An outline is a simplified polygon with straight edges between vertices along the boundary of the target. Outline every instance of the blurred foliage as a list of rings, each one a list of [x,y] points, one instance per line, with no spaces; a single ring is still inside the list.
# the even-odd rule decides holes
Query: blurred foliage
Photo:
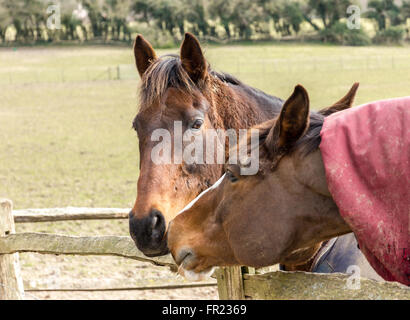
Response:
[[[379,31],[378,31],[373,39],[374,42],[377,43],[392,44],[396,44],[401,43],[405,35],[405,29],[401,26],[391,26]]]
[[[320,31],[320,35],[323,37],[323,41],[326,42],[338,43],[343,45],[360,46],[366,45],[370,45],[372,41],[370,37],[361,29],[349,29],[345,23],[341,22],[337,22],[328,28]]]
[[[46,27],[51,14],[47,9],[55,1],[47,0],[0,0],[0,42],[37,43],[66,41],[85,42],[89,41],[106,43],[119,41],[130,42],[134,33],[141,33],[149,35],[155,45],[172,46],[179,42],[185,32],[189,31],[204,39],[216,41],[228,41],[279,38],[285,37],[298,38],[303,30],[303,38],[348,44],[364,44],[369,42],[363,30],[348,30],[340,25],[348,16],[346,11],[350,4],[357,4],[357,0],[181,0],[65,0],[60,2],[61,28],[56,31]],[[410,16],[410,0],[402,0],[399,5],[395,0],[368,0],[368,9],[363,16],[374,22],[376,33],[375,42],[400,42],[406,33],[410,33],[407,23]]]

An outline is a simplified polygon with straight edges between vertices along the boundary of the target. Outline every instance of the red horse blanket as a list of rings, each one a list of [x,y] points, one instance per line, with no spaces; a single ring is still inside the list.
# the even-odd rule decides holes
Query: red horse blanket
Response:
[[[374,102],[336,113],[326,118],[322,129],[320,149],[322,154],[329,190],[339,209],[341,215],[355,234],[361,250],[375,270],[387,281],[395,281],[410,286],[410,253],[409,240],[410,228],[409,224],[410,212],[410,97],[394,99]]]

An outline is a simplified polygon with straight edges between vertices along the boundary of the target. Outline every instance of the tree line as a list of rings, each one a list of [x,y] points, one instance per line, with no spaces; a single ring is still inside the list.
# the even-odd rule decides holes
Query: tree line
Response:
[[[158,45],[171,45],[179,42],[183,34],[188,31],[201,37],[217,41],[223,41],[296,37],[305,34],[322,41],[356,44],[368,44],[373,40],[377,42],[398,42],[409,32],[407,21],[410,17],[410,0],[368,0],[368,9],[361,17],[366,18],[374,24],[376,32],[372,39],[363,29],[350,29],[346,26],[347,8],[357,2],[353,0],[80,0],[64,0],[59,2],[47,0],[0,0],[0,43],[10,42],[29,43],[64,41],[68,40],[85,42],[90,41],[108,42],[113,41],[132,41],[132,34],[137,32],[145,34]],[[56,29],[47,27],[47,23],[55,12],[46,10],[53,4],[58,4],[60,28]]]

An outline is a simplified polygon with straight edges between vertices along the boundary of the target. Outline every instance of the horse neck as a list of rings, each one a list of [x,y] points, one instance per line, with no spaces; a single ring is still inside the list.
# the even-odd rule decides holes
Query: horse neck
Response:
[[[307,234],[304,229],[303,231],[308,237],[303,241],[307,241],[306,245],[309,245],[351,232],[350,228],[340,215],[338,208],[331,195],[328,189],[327,184],[324,166],[320,150],[319,149],[306,156],[300,156],[296,154],[293,158],[294,165],[296,172],[296,178],[307,190],[305,191],[313,193],[311,206],[307,205],[307,215],[312,215],[306,220],[312,222],[312,226],[306,226]]]
[[[331,198],[331,194],[329,190],[327,185],[325,169],[321,153],[319,149],[306,156],[301,156],[300,154],[296,153],[293,159],[294,166],[296,171],[296,176],[300,183],[306,186],[311,190],[317,193],[326,197]]]
[[[244,85],[236,85],[227,83],[215,78],[210,81],[211,89],[211,99],[212,111],[209,116],[215,128],[228,129],[246,129],[272,118],[278,115],[283,104],[281,99],[265,94],[262,92]]]
[[[310,192],[316,193],[321,200],[320,212],[313,210],[308,210],[318,216],[313,218],[314,226],[303,229],[312,231],[307,240],[303,238],[302,244],[302,249],[297,249],[281,260],[281,263],[284,264],[284,270],[291,271],[310,271],[315,257],[323,245],[322,241],[330,238],[334,236],[344,234],[348,228],[345,222],[340,217],[337,207],[332,198],[327,186],[325,171],[321,154],[319,149],[311,154],[303,158],[298,155],[294,158],[294,166],[296,170],[296,175],[297,179],[300,183],[308,188]],[[324,225],[318,226],[317,220]],[[303,242],[304,241],[309,241],[309,245]],[[320,217],[324,214],[324,219]]]

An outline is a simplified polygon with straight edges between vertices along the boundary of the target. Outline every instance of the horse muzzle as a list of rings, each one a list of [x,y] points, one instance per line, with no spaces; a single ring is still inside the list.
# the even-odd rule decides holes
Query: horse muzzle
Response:
[[[129,224],[130,234],[136,245],[139,250],[149,257],[153,257],[167,254],[169,251],[167,246],[166,233],[166,228],[165,219],[160,211],[153,209],[146,217],[140,218],[136,217],[132,211],[129,213]]]

